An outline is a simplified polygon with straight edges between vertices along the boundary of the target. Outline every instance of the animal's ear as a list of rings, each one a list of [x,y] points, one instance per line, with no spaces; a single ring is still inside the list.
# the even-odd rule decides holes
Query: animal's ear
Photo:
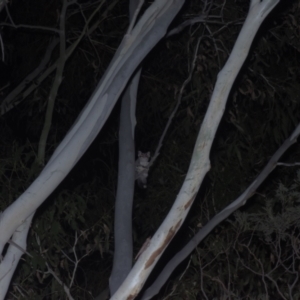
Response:
[[[138,157],[142,156],[142,152],[140,151],[138,151]]]
[[[146,153],[147,157],[150,157],[152,155],[150,154],[152,153],[148,152]]]

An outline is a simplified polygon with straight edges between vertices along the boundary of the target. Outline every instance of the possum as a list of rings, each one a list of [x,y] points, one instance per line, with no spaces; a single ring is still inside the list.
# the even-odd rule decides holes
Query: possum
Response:
[[[135,180],[137,180],[138,186],[141,188],[147,188],[147,180],[149,168],[148,165],[149,165],[150,153],[151,152],[144,153],[140,151],[138,151],[138,158],[135,163]]]

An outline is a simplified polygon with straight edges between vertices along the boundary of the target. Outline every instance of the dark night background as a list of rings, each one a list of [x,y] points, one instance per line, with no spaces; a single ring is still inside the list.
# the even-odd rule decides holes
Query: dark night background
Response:
[[[210,155],[212,167],[206,178],[187,220],[167,251],[156,271],[178,250],[214,215],[239,196],[258,175],[273,154],[293,130],[300,120],[300,35],[300,13],[298,1],[281,1],[260,29],[247,60],[234,85]],[[135,189],[133,220],[135,254],[146,239],[152,236],[167,214],[180,188],[189,164],[196,138],[218,74],[229,55],[249,9],[249,1],[217,0],[212,3],[207,24],[199,23],[188,27],[179,34],[162,40],[144,61],[138,94],[136,138],[136,150],[154,152],[167,121],[176,103],[175,96],[186,78],[198,38],[203,34],[192,79],[184,91],[182,102],[164,141],[160,156],[150,171],[147,190]],[[107,287],[113,259],[113,222],[118,160],[118,129],[120,106],[118,102],[106,124],[92,145],[73,170],[37,212],[28,237],[28,251],[34,258],[24,256],[13,279],[7,299],[66,299],[64,292],[51,275],[43,276],[46,260],[68,286],[75,265],[63,255],[62,250],[74,260],[74,254],[68,251],[73,248],[76,231],[80,237],[76,246],[79,257],[86,255],[80,262],[71,292],[75,299],[91,299]],[[270,299],[288,299],[288,287],[294,283],[294,291],[300,290],[299,281],[294,281],[299,268],[299,222],[300,174],[297,167],[281,167],[277,168],[242,210],[216,228],[199,246],[190,259],[180,266],[156,299],[163,299],[175,289],[169,299],[221,299],[231,291],[231,299],[263,299],[259,295],[266,295],[266,285]],[[66,63],[63,78],[56,101],[50,134],[47,141],[46,162],[67,132],[88,100],[111,60],[128,26],[128,1],[105,1],[94,20],[101,20],[96,29],[83,39]],[[0,121],[0,210],[2,211],[20,195],[40,172],[34,165],[39,140],[45,117],[48,96],[54,77],[54,71],[23,100],[21,93],[15,98],[21,102],[8,112],[3,112]],[[22,0],[7,4],[15,24],[33,25],[38,28],[15,28],[5,25],[11,23],[4,8],[0,15],[1,29],[5,58],[0,65],[0,103],[31,72],[38,66],[54,33],[40,29],[39,26],[57,28],[62,1]],[[85,21],[77,4],[69,8],[66,20],[66,46],[72,45],[83,29]],[[187,2],[172,24],[175,27],[201,13],[204,2],[195,0]],[[290,163],[300,162],[300,147],[296,143],[281,160]],[[78,1],[87,20],[99,1]],[[59,52],[57,46],[46,69],[58,58]],[[295,292],[294,299],[300,298]]]

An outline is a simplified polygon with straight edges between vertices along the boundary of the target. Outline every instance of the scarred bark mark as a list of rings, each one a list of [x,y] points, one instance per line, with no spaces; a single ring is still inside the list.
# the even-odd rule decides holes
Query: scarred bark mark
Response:
[[[167,244],[168,246],[168,244],[176,233],[178,228],[180,227],[182,220],[181,218],[176,224],[174,227],[170,228],[170,229],[163,243],[160,248],[159,248],[154,252],[153,253],[148,260],[145,265],[145,269],[146,269],[152,265],[156,259],[161,253],[164,249]]]
[[[188,202],[184,205],[184,209],[187,210],[192,204],[196,196],[196,194],[194,194]]]
[[[133,294],[132,294],[127,297],[127,300],[132,300],[136,298],[137,294],[137,293]]]

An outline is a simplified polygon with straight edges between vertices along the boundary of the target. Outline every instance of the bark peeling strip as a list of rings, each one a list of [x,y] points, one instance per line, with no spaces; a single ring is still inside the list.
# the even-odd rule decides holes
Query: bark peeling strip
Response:
[[[170,228],[169,233],[167,234],[165,239],[162,245],[155,251],[153,253],[149,258],[145,265],[145,269],[146,269],[152,265],[155,261],[158,255],[159,256],[161,254],[172,239],[173,237],[176,233],[178,229],[181,226],[182,220],[181,218],[176,224],[175,227]]]

